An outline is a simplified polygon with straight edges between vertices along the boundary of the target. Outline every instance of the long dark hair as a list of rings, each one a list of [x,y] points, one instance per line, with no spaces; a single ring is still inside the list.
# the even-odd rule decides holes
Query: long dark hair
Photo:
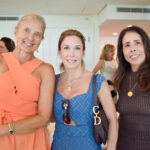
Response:
[[[142,63],[138,69],[137,74],[137,83],[141,90],[146,92],[150,93],[150,40],[148,36],[145,31],[141,28],[136,26],[130,26],[132,27],[128,27],[122,30],[119,36],[118,40],[117,51],[118,49],[117,56],[118,64],[118,68],[114,76],[114,86],[118,92],[124,79],[128,71],[129,72],[131,70],[131,66],[130,65],[125,59],[123,53],[123,46],[122,41],[124,37],[127,32],[135,32],[140,35],[140,36],[142,40],[145,52],[146,58],[145,56],[145,61]]]

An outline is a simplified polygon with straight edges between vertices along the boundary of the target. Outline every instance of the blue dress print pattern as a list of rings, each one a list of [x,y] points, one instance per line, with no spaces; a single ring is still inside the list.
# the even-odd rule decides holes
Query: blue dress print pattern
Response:
[[[75,122],[76,126],[65,125],[62,117],[65,112],[66,111],[62,109],[62,100],[66,100],[65,99],[60,93],[56,91],[56,89],[60,74],[58,74],[57,76],[56,74],[55,89],[54,102],[53,109],[56,120],[55,130],[53,138],[52,149],[53,150],[102,150],[100,145],[96,144],[93,134],[93,113],[92,109],[94,104],[93,87],[93,76],[95,75],[92,75],[89,87],[87,92],[86,93],[75,96],[69,99],[69,103],[70,103],[69,109],[70,115],[73,121]],[[98,75],[96,79],[96,91],[98,92],[100,89],[102,83],[105,79],[102,75]]]

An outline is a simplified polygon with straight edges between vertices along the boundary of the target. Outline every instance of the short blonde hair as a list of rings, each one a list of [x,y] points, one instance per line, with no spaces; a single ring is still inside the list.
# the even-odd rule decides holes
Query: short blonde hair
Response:
[[[38,14],[27,14],[23,16],[19,21],[16,27],[17,29],[20,25],[20,24],[26,20],[30,19],[39,21],[41,24],[43,28],[43,33],[44,33],[46,26],[45,19],[41,16]]]

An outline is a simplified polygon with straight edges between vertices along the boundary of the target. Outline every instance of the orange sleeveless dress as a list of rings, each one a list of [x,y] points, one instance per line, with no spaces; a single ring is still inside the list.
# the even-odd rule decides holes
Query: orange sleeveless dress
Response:
[[[38,106],[39,88],[40,87],[39,83],[36,79],[32,74],[32,73],[42,62],[42,61],[36,58],[23,64],[20,64],[17,59],[16,59],[12,53],[3,53],[2,55],[7,63],[9,70],[9,71],[4,73],[0,75],[0,125],[23,119],[37,114],[38,110]],[[49,137],[48,131],[46,127],[42,127],[31,133],[25,134],[16,134],[10,135],[0,136],[0,150],[50,150]]]

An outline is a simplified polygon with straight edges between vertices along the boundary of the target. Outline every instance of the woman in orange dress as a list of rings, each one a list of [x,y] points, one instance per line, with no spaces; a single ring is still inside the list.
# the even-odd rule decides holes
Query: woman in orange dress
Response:
[[[22,17],[15,29],[15,35],[17,44],[15,50],[9,53],[4,53],[0,55],[0,119],[0,149],[3,150],[49,150],[50,148],[48,132],[46,127],[49,121],[50,116],[52,111],[53,100],[54,84],[55,77],[54,76],[54,71],[53,67],[49,64],[47,64],[40,60],[34,57],[34,53],[38,48],[43,38],[45,27],[45,22],[43,18],[39,15],[35,14],[30,14]]]

